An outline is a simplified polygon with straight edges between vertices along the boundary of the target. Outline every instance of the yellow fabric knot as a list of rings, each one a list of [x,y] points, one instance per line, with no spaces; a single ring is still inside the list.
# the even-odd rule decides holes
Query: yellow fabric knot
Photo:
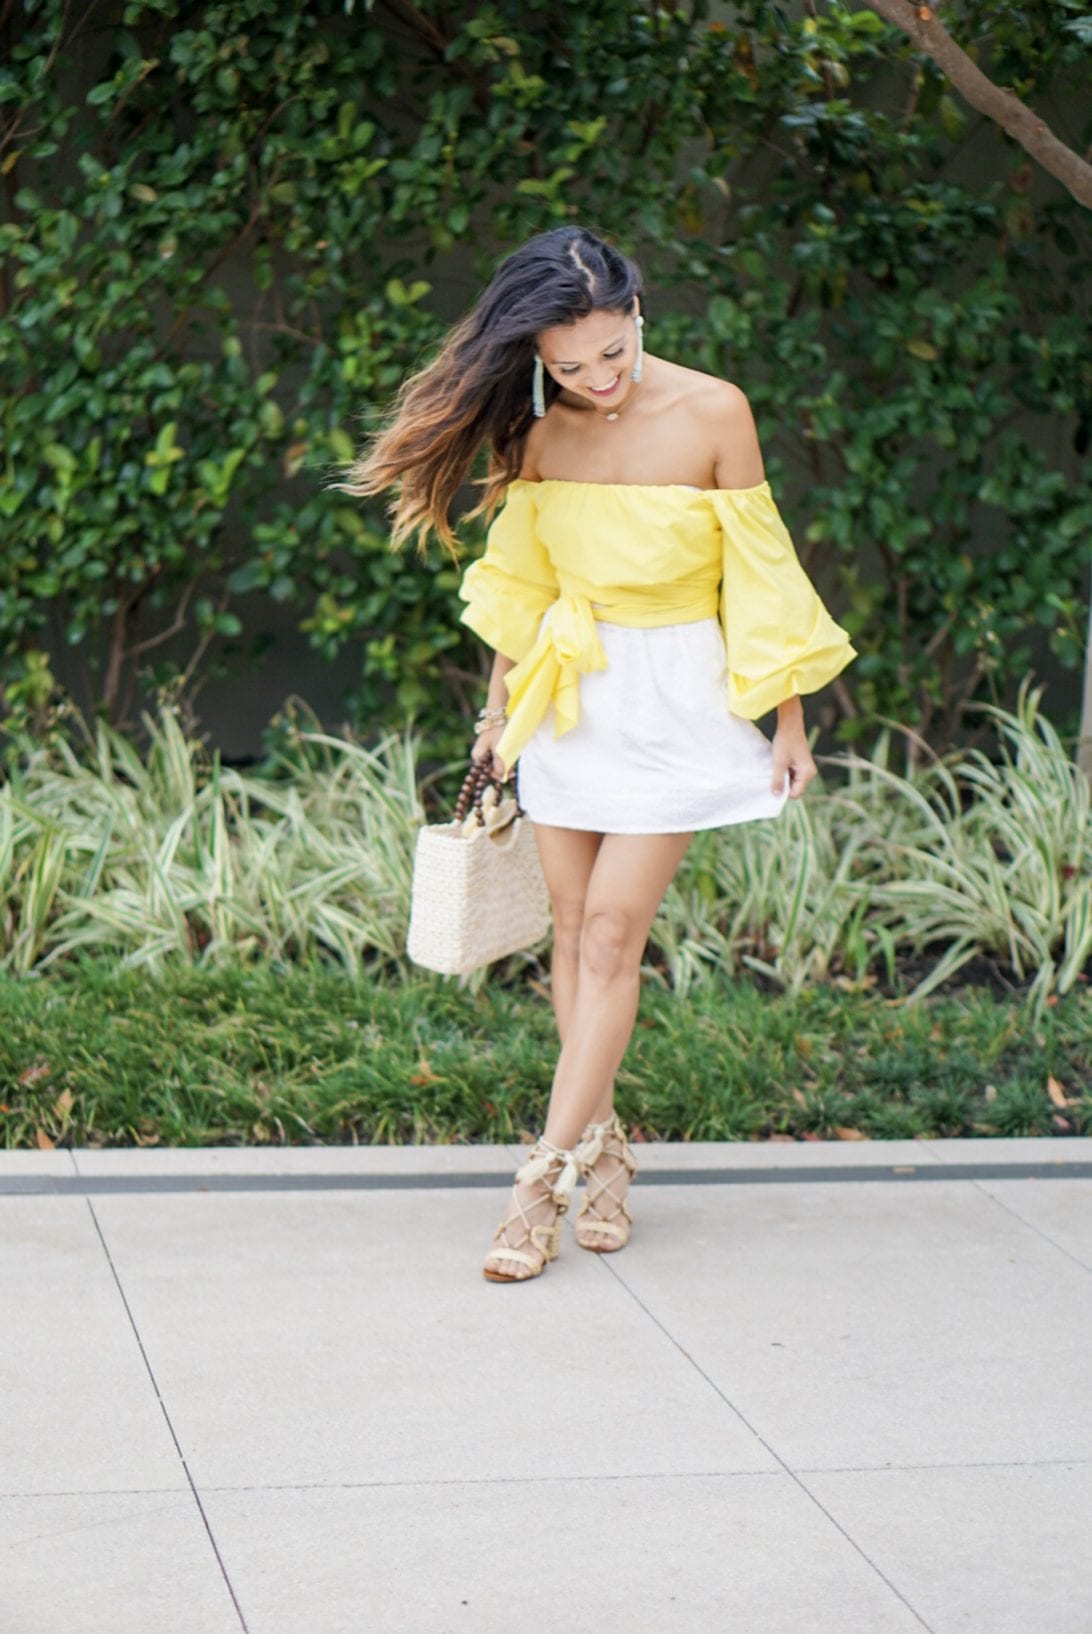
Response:
[[[767,481],[746,488],[701,490],[685,484],[598,484],[558,479],[516,480],[490,529],[486,554],[467,569],[459,594],[467,603],[461,620],[516,666],[507,675],[510,721],[496,751],[510,769],[553,703],[558,737],[579,723],[579,675],[606,667],[595,621],[645,630],[719,616],[726,649],[726,709],[754,721],[785,700],[821,689],[856,656],[847,634],[832,618],[800,563]]]
[[[507,726],[496,751],[506,767],[512,766],[540,723],[552,701],[555,711],[555,736],[560,736],[579,724],[579,675],[607,668],[607,660],[597,632],[595,616],[589,598],[579,594],[563,594],[552,604],[535,644],[527,656],[507,673],[506,681],[509,697]]]

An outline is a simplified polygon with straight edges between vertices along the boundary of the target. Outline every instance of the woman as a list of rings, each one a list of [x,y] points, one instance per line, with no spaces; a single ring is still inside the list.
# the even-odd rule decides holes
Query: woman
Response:
[[[562,1217],[578,1175],[588,1183],[574,1235],[582,1248],[605,1253],[624,1247],[632,1223],[626,1194],[637,1165],[613,1106],[613,1082],[635,1022],[643,950],[654,915],[695,831],[779,814],[787,798],[799,798],[815,774],[799,696],[827,684],[856,654],[804,575],[769,492],[750,408],[740,388],[643,351],[639,269],[585,228],[562,227],[533,238],[504,261],[471,314],[453,329],[437,359],[404,386],[393,421],[368,455],[351,467],[345,489],[365,496],[401,483],[393,510],[395,542],[434,529],[453,547],[448,509],[484,441],[493,455],[482,510],[506,502],[490,529],[486,554],[463,575],[464,620],[496,653],[472,756],[505,777],[519,759],[521,798],[532,820],[553,909],[552,999],[561,1043],[544,1132],[517,1174],[510,1204],[484,1264],[487,1279],[508,1282],[536,1277],[558,1253]],[[775,707],[778,721],[771,744],[754,721]]]

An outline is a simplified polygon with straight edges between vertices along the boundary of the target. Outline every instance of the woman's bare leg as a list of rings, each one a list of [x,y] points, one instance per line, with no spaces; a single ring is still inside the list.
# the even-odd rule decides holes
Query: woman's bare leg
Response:
[[[602,840],[600,833],[566,830],[535,824],[535,839],[551,899],[553,926],[553,948],[551,968],[551,996],[560,1041],[565,1039],[577,989],[580,942],[587,886]],[[524,1252],[532,1252],[526,1237],[526,1226],[513,1206],[485,1263],[489,1270],[521,1280],[531,1274],[529,1266],[504,1256],[504,1246],[522,1247]],[[516,1181],[513,1194],[531,1225],[549,1224],[555,1209],[544,1183]]]
[[[604,835],[587,883],[580,941],[576,992],[566,1018],[566,1029],[555,1074],[545,1131],[546,1138],[561,1148],[574,1146],[588,1122],[610,1115],[613,1080],[629,1041],[637,1012],[640,964],[653,918],[691,839],[692,835]]]
[[[614,1076],[630,1038],[636,1014],[641,959],[653,917],[692,836],[614,836],[536,825],[536,837],[554,911],[553,1003],[562,1045],[544,1135],[556,1145],[572,1149],[588,1122],[611,1116]],[[504,1258],[504,1244],[528,1246],[517,1214],[510,1234],[506,1224],[485,1263],[493,1270],[522,1280],[531,1273],[523,1263]],[[551,1215],[542,1183],[517,1183],[516,1194],[533,1224]]]
[[[551,899],[553,930],[553,944],[551,970],[551,995],[560,1042],[564,1043],[577,991],[581,937],[587,889],[603,837],[600,833],[564,829],[538,824],[535,828],[537,848]]]

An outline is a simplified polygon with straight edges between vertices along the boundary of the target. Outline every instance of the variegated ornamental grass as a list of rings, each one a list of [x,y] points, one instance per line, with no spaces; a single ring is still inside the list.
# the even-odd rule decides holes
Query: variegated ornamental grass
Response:
[[[82,947],[116,954],[123,964],[157,969],[169,958],[202,963],[254,955],[285,961],[326,948],[355,973],[366,959],[401,962],[411,878],[413,838],[422,814],[412,741],[389,736],[374,749],[319,733],[300,733],[301,742],[330,751],[320,765],[313,754],[300,756],[280,775],[251,775],[223,767],[185,736],[174,713],[165,708],[157,720],[144,716],[150,749],[142,757],[127,738],[98,723],[90,753],[80,758],[64,739],[30,750],[18,775],[0,791],[0,881],[4,902],[0,966],[18,973],[44,968]]]
[[[900,839],[908,820],[904,802],[874,772],[892,758],[892,734],[885,729],[875,741],[872,760],[836,761],[845,771],[839,783],[816,783],[805,800],[788,802],[778,822],[748,824],[695,836],[687,865],[669,890],[653,935],[672,985],[682,989],[716,971],[752,970],[795,993],[808,982],[832,978],[874,985],[876,966],[893,982],[898,938],[888,926],[878,922],[872,908],[874,885],[882,870],[882,846]]]
[[[148,751],[100,723],[80,754],[64,737],[25,747],[18,770],[0,790],[0,967],[17,974],[46,969],[83,947],[153,970],[178,959],[197,964],[259,957],[285,962],[323,952],[348,967],[403,972],[415,833],[424,816],[412,737],[386,737],[374,749],[318,731],[296,731],[290,747],[251,773],[228,769],[184,733],[173,711],[144,717]],[[1013,712],[989,708],[996,736],[991,753],[969,749],[914,771],[894,766],[903,738],[891,727],[880,731],[869,756],[828,756],[829,777],[774,822],[746,824],[698,835],[654,925],[648,965],[677,989],[742,970],[754,971],[791,991],[832,978],[844,985],[896,984],[899,960],[930,961],[912,996],[922,997],[980,955],[1028,992],[1033,1009],[1074,986],[1092,961],[1092,831],[1089,787],[1039,707],[1039,694],[1025,687]]]
[[[893,796],[915,814],[913,823],[883,848],[889,866],[875,884],[876,920],[916,953],[936,951],[936,964],[917,990],[919,996],[938,986],[978,954],[986,954],[1028,988],[1032,1004],[1037,1010],[1051,993],[1068,993],[1092,961],[1092,799],[1088,781],[1070,758],[1053,727],[1039,711],[1039,694],[1023,688],[1016,713],[982,705],[996,724],[999,753],[995,759],[978,750],[967,751],[954,765],[940,761],[912,783],[872,766],[872,776],[891,783]]]
[[[997,730],[993,756],[977,748],[938,760],[913,774],[891,767],[897,734],[881,732],[870,758],[842,755],[823,760],[844,777],[838,786],[813,790],[799,806],[790,802],[778,823],[752,824],[697,838],[690,865],[669,891],[656,935],[671,982],[684,987],[713,968],[756,970],[791,990],[830,976],[870,984],[882,973],[891,982],[897,959],[928,959],[931,967],[910,995],[921,999],[978,956],[1025,988],[1034,1012],[1054,993],[1067,993],[1086,972],[1092,957],[1092,805],[1089,785],[1039,707],[1040,693],[1024,686],[1014,712],[984,705]]]

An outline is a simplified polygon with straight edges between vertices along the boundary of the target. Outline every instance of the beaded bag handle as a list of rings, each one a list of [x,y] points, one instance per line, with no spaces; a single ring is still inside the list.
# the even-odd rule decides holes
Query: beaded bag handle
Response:
[[[484,828],[486,820],[483,805],[484,794],[488,788],[493,787],[499,802],[505,793],[514,795],[516,803],[515,817],[526,815],[519,799],[518,784],[514,771],[511,781],[507,784],[493,775],[484,764],[472,760],[457,797],[454,809],[454,822],[462,822],[472,806],[479,825]]]

